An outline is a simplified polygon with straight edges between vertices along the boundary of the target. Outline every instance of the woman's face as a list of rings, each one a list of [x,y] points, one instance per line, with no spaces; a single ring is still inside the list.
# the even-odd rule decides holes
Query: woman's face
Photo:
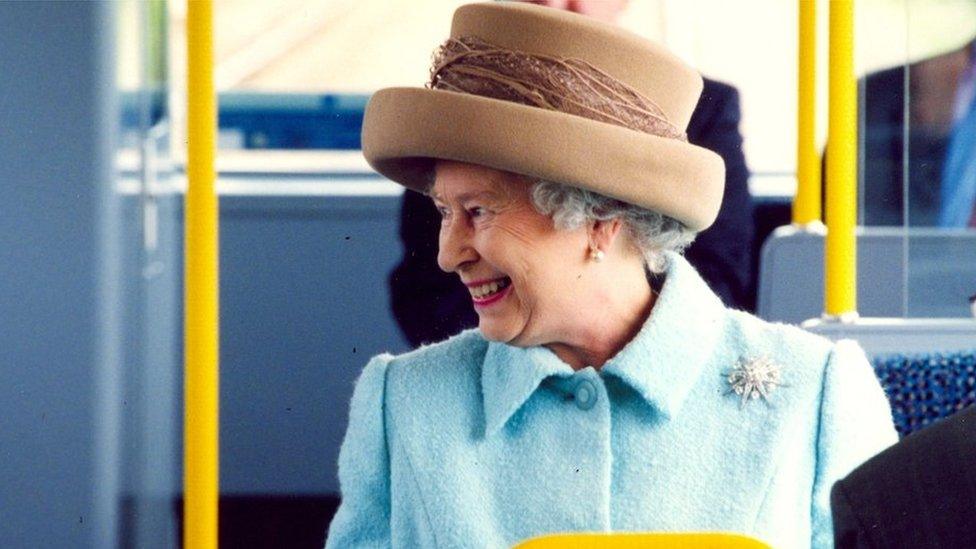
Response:
[[[525,177],[476,165],[441,160],[437,165],[435,182],[431,194],[442,216],[439,245],[438,263],[443,270],[457,273],[468,289],[480,320],[479,327],[487,339],[523,346],[539,345],[561,341],[565,332],[579,317],[577,298],[590,281],[584,276],[588,247],[588,238],[585,226],[574,230],[557,230],[550,218],[541,214],[533,207],[530,198],[531,181]]]

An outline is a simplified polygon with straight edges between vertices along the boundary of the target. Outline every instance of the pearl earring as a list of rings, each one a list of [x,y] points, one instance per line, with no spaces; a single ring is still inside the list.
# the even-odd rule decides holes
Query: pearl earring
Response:
[[[592,248],[590,254],[590,258],[597,262],[601,262],[604,257],[604,252],[596,248]]]

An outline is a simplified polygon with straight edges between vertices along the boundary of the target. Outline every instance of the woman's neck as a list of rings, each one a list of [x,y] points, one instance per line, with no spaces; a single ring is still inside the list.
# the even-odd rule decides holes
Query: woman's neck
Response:
[[[597,311],[597,314],[575,319],[579,324],[566,340],[545,345],[563,361],[576,370],[591,366],[598,370],[628,344],[639,332],[647,320],[656,301],[656,296],[642,270],[637,280],[621,280],[610,286],[611,290],[595,297],[590,307],[581,310]]]

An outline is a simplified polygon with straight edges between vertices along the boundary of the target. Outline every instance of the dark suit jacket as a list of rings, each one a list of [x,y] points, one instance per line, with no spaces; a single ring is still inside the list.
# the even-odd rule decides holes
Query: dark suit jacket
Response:
[[[705,79],[702,96],[690,120],[687,132],[690,142],[714,151],[722,156],[726,166],[726,188],[718,218],[712,227],[701,233],[685,255],[727,305],[746,309],[752,287],[752,265],[750,257],[753,237],[752,204],[748,189],[748,172],[742,150],[742,137],[739,131],[740,109],[737,89],[729,85]],[[400,228],[400,236],[404,246],[404,257],[389,277],[393,313],[407,338],[414,345],[442,340],[464,329],[478,325],[468,291],[462,286],[455,275],[440,271],[436,262],[440,218],[429,197],[407,190],[403,198]]]
[[[951,417],[913,434],[868,461],[834,486],[831,497],[836,547],[840,549],[855,548],[976,548],[976,406],[971,406]]]

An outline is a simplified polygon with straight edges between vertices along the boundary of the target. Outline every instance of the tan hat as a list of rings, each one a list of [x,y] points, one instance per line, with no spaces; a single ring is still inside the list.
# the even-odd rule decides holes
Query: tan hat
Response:
[[[450,40],[439,50],[428,88],[387,88],[374,93],[366,109],[362,137],[363,152],[369,164],[383,176],[423,193],[432,180],[435,159],[463,161],[583,188],[674,217],[693,230],[704,230],[714,221],[720,207],[724,186],[724,163],[716,153],[688,143],[683,134],[703,88],[700,75],[662,47],[616,27],[576,14],[526,3],[490,2],[462,6],[455,11]]]

